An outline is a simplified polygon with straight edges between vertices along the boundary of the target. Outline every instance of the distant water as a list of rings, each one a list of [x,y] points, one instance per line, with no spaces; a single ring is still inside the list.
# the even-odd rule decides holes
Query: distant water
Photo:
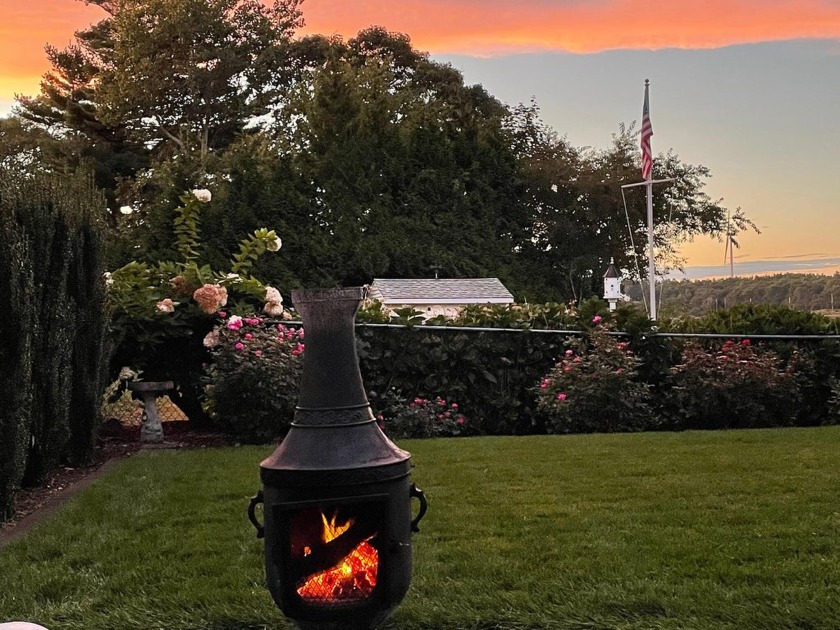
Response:
[[[736,262],[734,266],[735,276],[750,276],[788,273],[796,273],[833,274],[840,271],[840,257],[825,257],[827,258],[750,261]],[[672,272],[668,275],[668,279],[695,279],[729,277],[731,268],[727,265],[701,266],[687,266],[683,272],[677,271]]]

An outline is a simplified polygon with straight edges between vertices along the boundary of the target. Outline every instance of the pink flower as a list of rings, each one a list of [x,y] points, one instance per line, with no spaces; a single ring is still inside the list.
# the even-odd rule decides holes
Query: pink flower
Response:
[[[237,331],[241,329],[243,324],[242,318],[239,316],[233,315],[235,316],[231,316],[227,323],[227,328],[230,330]]]
[[[574,353],[574,351],[570,349],[569,349],[565,351],[565,355],[568,356],[572,356]]]
[[[602,317],[599,315],[597,315],[593,317],[592,322],[595,324],[597,324],[602,321]]]
[[[540,387],[543,389],[547,389],[550,385],[550,381],[549,379],[545,379],[541,382]]]
[[[249,317],[244,320],[245,323],[252,326],[259,325],[262,321],[258,318]]]
[[[419,405],[423,404],[424,400],[420,398],[416,398],[415,397],[414,402],[415,405]]]
[[[561,392],[557,394],[557,400],[563,401],[566,400],[567,396],[565,393]]]
[[[225,318],[227,315],[228,314],[224,311],[219,311],[218,315],[223,318]]]
[[[452,403],[451,404],[451,409],[456,410],[458,409],[458,404],[454,402]]]
[[[627,348],[628,344],[628,342],[620,342],[617,344],[617,348],[621,350],[623,350]]]
[[[201,288],[197,289],[193,294],[193,298],[196,302],[201,310],[208,314],[213,314],[221,307],[226,305],[227,301],[227,292],[226,288],[219,285],[204,284]]]
[[[298,338],[302,341],[305,337],[305,333],[303,328],[299,328],[296,333]]]
[[[751,344],[750,340],[748,339],[744,339],[741,341],[741,345],[744,346],[750,346]]]
[[[203,346],[207,348],[213,348],[219,345],[220,341],[219,332],[219,328],[215,328],[207,333],[203,341]]]
[[[442,407],[446,407],[447,405],[446,401],[442,399],[438,398],[437,401],[438,406]]]
[[[615,374],[618,375],[619,375],[623,374],[624,370],[623,368],[619,368],[615,370]]]
[[[581,362],[581,358],[579,357],[575,357],[573,361],[573,363],[579,363]]]
[[[465,423],[465,419],[464,416],[458,416],[456,421],[458,425],[462,425]]]
[[[157,310],[166,313],[170,313],[174,312],[175,307],[173,301],[168,298],[158,301],[156,305]]]
[[[451,412],[448,411],[444,413],[444,416],[447,418],[451,418],[452,415]]]
[[[236,350],[243,350],[245,347],[243,343],[239,342],[237,342],[234,347],[235,347]]]
[[[246,340],[250,340],[253,339],[253,334],[249,333],[246,333],[244,336],[244,337]]]
[[[263,351],[259,349],[258,349],[254,351],[255,356],[259,357],[263,355]]]

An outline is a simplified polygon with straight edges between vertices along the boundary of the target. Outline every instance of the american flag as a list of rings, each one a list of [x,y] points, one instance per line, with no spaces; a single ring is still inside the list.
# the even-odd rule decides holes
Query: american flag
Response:
[[[653,133],[649,110],[648,82],[646,79],[642,120],[641,137],[642,165],[642,178],[646,180],[650,179],[652,174],[653,159],[651,149],[651,137]]]

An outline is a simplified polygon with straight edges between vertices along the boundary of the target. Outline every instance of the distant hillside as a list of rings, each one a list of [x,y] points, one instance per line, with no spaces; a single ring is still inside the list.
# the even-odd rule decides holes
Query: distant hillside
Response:
[[[663,313],[701,315],[713,310],[730,307],[742,303],[783,305],[808,311],[840,309],[840,272],[832,276],[790,273],[748,278],[741,277],[710,280],[667,280],[658,285],[658,296],[661,300],[660,309]],[[625,285],[625,293],[635,301],[642,301],[642,292],[639,285]]]

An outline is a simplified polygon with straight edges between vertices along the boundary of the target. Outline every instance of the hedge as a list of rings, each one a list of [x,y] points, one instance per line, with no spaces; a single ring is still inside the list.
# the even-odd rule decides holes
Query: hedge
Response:
[[[107,322],[100,240],[96,217],[106,203],[86,176],[30,175],[7,173],[0,175],[0,236],[4,244],[0,258],[0,359],[7,372],[0,389],[0,519],[12,513],[15,491],[22,485],[37,485],[50,469],[64,462],[76,464],[86,461],[91,455],[98,426],[99,400],[103,387]]]

